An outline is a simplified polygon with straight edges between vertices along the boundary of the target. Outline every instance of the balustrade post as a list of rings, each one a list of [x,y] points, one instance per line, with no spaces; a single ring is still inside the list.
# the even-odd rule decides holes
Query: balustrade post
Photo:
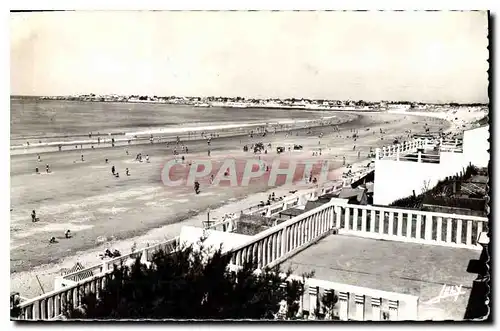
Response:
[[[389,212],[389,222],[388,235],[392,236],[394,233],[393,234],[394,217],[394,212]]]
[[[273,260],[275,260],[279,258],[280,256],[279,252],[280,248],[280,237],[279,233],[275,235],[273,241],[273,252],[272,257],[273,255]]]
[[[358,209],[356,208],[354,208],[353,213],[353,230],[356,231],[358,230]]]
[[[462,220],[460,219],[458,219],[457,222],[456,240],[457,245],[458,244],[462,244]]]
[[[328,209],[327,216],[328,214],[327,225],[328,229],[332,229],[334,227],[335,223],[335,208],[334,206],[330,206]]]
[[[370,320],[376,321],[380,321],[381,319],[381,298],[371,298],[372,314],[372,319]]]
[[[432,240],[432,227],[433,219],[432,215],[428,214],[426,214],[425,217],[425,239],[428,240]]]
[[[340,320],[348,320],[349,314],[349,293],[347,292],[339,292],[338,298],[339,302],[339,316]]]
[[[419,151],[418,154],[418,158],[417,162],[420,163],[422,162],[422,152]]]
[[[375,231],[376,214],[375,210],[371,210],[370,217],[370,232],[374,233]]]
[[[316,319],[316,311],[318,300],[318,295],[319,291],[318,287],[309,287],[309,319]]]
[[[361,223],[361,230],[362,232],[366,232],[366,228],[367,214],[367,210],[365,209],[362,210]]]
[[[402,230],[403,220],[403,216],[402,212],[398,212],[397,229],[397,236],[402,236]]]
[[[394,320],[398,320],[398,314],[399,302],[396,300],[389,300],[389,320],[394,321]]]
[[[375,151],[375,158],[376,160],[380,160],[381,157],[380,148],[376,148]]]
[[[416,221],[416,239],[421,239],[421,223],[422,219],[421,214],[417,214]]]
[[[442,240],[442,222],[443,218],[442,217],[438,217],[437,219],[437,223],[436,238],[437,242],[441,242]]]
[[[342,207],[338,206],[335,207],[336,221],[336,225],[337,229],[340,229],[341,225]]]
[[[279,258],[286,254],[288,247],[287,249],[288,239],[288,227],[286,227],[282,229],[281,236],[281,249]]]
[[[385,212],[383,211],[379,211],[379,227],[378,231],[379,235],[383,235],[384,233],[385,216]]]
[[[472,221],[468,220],[467,222],[466,231],[466,244],[468,245],[472,245]]]
[[[350,228],[350,209],[351,208],[347,207],[345,209],[345,217],[344,226],[345,230],[349,230]]]
[[[59,294],[55,297],[54,302],[54,313],[56,317],[60,315],[61,315],[61,298],[62,298],[61,294]]]
[[[355,309],[356,307],[355,316],[355,320],[362,321],[366,320],[365,319],[365,296],[363,295],[355,295]]]

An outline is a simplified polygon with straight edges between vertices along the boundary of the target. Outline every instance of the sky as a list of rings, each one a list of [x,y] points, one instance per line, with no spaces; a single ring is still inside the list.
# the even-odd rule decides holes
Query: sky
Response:
[[[238,96],[250,98],[299,98],[377,101],[381,100],[433,102],[488,103],[488,20],[486,12],[204,12],[124,11],[120,12],[79,11],[74,12],[10,13],[10,73],[11,95],[133,94],[167,96]]]

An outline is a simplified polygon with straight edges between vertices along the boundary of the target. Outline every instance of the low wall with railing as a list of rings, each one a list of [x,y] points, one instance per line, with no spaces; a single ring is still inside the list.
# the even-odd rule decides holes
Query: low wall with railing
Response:
[[[422,211],[401,209],[380,207],[352,205],[346,203],[336,205],[335,218],[335,225],[339,230],[339,234],[350,234],[369,238],[408,242],[474,249],[481,249],[477,242],[480,233],[488,230],[488,218],[475,216]]]
[[[403,159],[406,155],[416,153],[419,149],[428,150],[434,150],[437,146],[440,152],[450,152],[461,153],[463,150],[462,146],[464,142],[460,139],[448,139],[442,138],[438,139],[422,138],[413,138],[413,139],[396,144],[385,146],[381,148],[376,148],[375,157],[376,160],[387,159],[398,160]]]

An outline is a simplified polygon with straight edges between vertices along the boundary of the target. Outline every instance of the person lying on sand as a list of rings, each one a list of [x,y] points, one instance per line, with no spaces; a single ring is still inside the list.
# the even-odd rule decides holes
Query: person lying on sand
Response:
[[[57,242],[55,237],[51,237],[51,239],[49,241],[50,244],[54,243],[58,243]]]

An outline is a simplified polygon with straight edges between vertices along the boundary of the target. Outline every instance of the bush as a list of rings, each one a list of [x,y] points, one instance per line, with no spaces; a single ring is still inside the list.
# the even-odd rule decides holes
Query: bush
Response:
[[[299,309],[299,301],[304,292],[304,282],[295,280],[286,282],[286,286],[282,286],[291,271],[284,274],[277,268],[263,270],[258,276],[254,272],[256,266],[251,261],[245,264],[237,273],[229,270],[230,256],[222,254],[220,249],[208,257],[206,249],[195,250],[192,246],[167,254],[162,251],[155,253],[149,266],[142,264],[138,258],[131,267],[123,265],[117,267],[108,275],[104,288],[99,294],[90,293],[82,297],[82,306],[76,309],[70,308],[65,309],[65,317],[69,319],[275,319],[279,316],[284,319],[295,319]],[[282,309],[286,306],[285,313],[278,314]],[[70,302],[67,307],[74,307]]]

